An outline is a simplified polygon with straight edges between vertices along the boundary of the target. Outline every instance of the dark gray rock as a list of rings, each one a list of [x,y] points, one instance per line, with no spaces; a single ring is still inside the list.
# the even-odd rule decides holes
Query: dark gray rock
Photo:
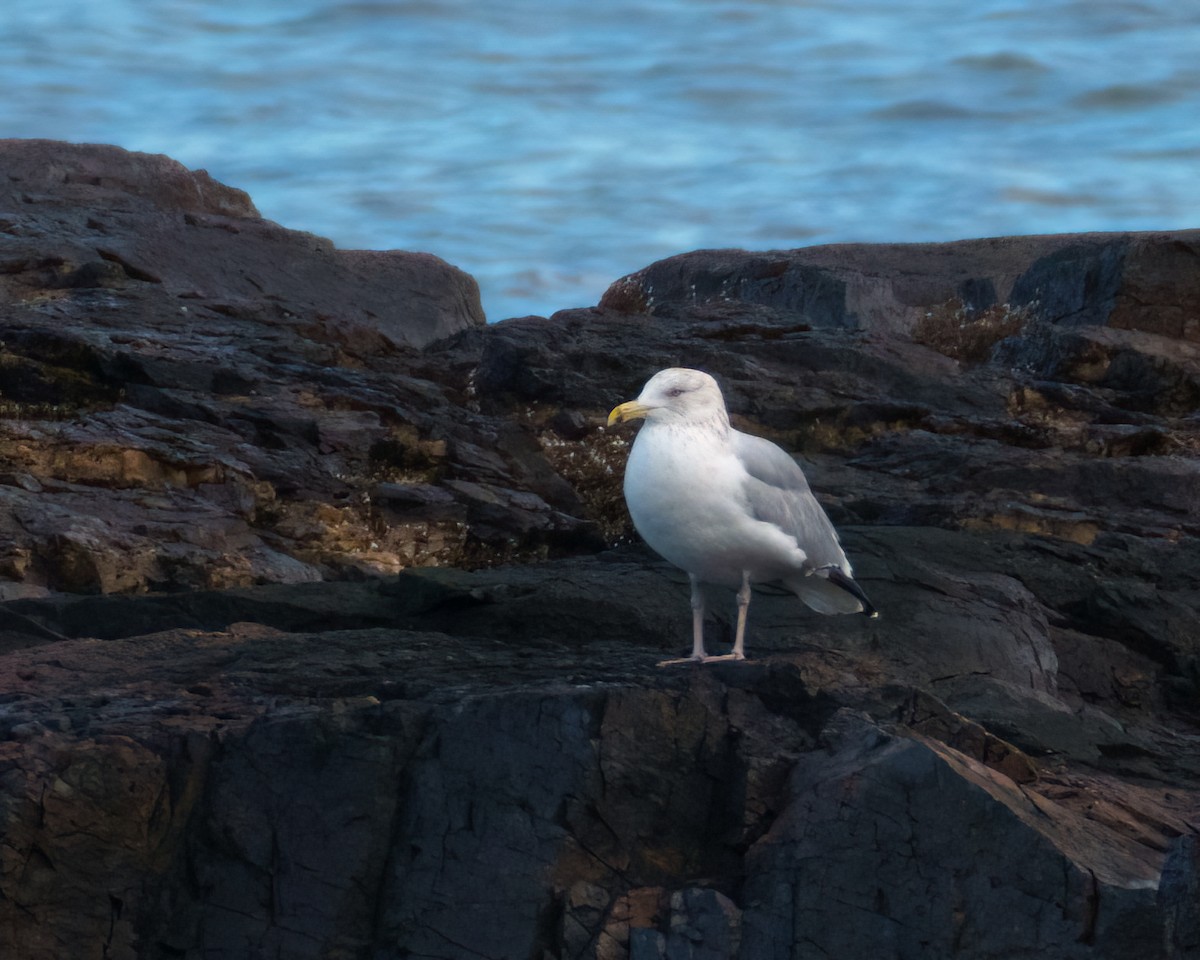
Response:
[[[1036,950],[1062,956],[1159,956],[1166,916],[1154,901],[1161,852],[1146,842],[1175,828],[1165,811],[1135,836],[1096,802],[1111,780],[1087,790],[1089,808],[1054,793],[1053,777],[1021,785],[948,745],[829,705],[831,694],[887,715],[868,679],[858,691],[836,680],[838,669],[870,674],[869,662],[815,649],[722,670],[655,671],[657,651],[614,636],[592,639],[593,666],[560,644],[384,628],[293,634],[243,622],[220,632],[174,631],[105,642],[71,641],[9,655],[8,737],[0,746],[5,837],[3,921],[27,957],[55,956],[61,940],[104,943],[111,956],[245,956],[261,950],[293,956],[521,956],[563,952],[570,956],[760,957],[806,955],[819,949],[845,955],[985,957]],[[154,655],[158,674],[130,685],[130,667]]]
[[[1164,915],[1165,937],[1165,956],[1173,960],[1200,957],[1200,852],[1195,835],[1179,838],[1172,847],[1164,864],[1158,894],[1158,901]]]
[[[629,313],[680,314],[742,303],[822,329],[855,329],[882,332],[913,331],[930,310],[955,302],[970,316],[1002,306],[1066,326],[1109,325],[1190,340],[1200,339],[1200,329],[1188,313],[1200,292],[1196,277],[1200,231],[995,238],[944,243],[886,244],[845,244],[761,253],[732,250],[703,250],[667,258],[613,283],[600,305]]]
[[[768,252],[702,251],[655,264],[613,285],[600,307],[482,326],[468,278],[421,254],[352,254],[261,221],[246,195],[165,159],[105,148],[7,141],[0,204],[0,652],[0,931],[26,960],[90,951],[109,957],[547,957],[607,960],[785,956],[1170,957],[1195,953],[1194,837],[1200,817],[1197,459],[1197,233],[1067,236]],[[656,668],[690,643],[687,581],[633,539],[619,488],[630,433],[603,428],[605,414],[660,367],[682,363],[707,368],[721,379],[736,423],[797,453],[882,618],[822,618],[768,585],[754,594],[745,662]],[[717,650],[731,636],[732,594],[713,591],[708,635]]]
[[[247,196],[162,156],[131,153],[112,147],[29,140],[4,140],[0,144],[6,176],[0,188],[0,208],[21,211],[4,239],[3,256],[10,282],[39,287],[38,272],[18,265],[57,262],[62,285],[73,287],[123,287],[131,297],[172,312],[188,305],[201,319],[207,309],[234,313],[266,309],[266,315],[311,328],[316,340],[338,335],[321,329],[331,322],[339,332],[349,324],[367,325],[394,346],[419,346],[484,322],[475,280],[435,257],[415,252],[336,251],[328,241],[262,220]]]
[[[887,736],[871,724],[846,713],[832,725],[828,750],[806,755],[793,770],[789,803],[766,836],[748,853],[742,955],[763,958],[870,956],[903,958],[1025,956],[1086,957],[1161,956],[1161,922],[1155,908],[1156,870],[1141,852],[1079,818],[1025,793],[1010,782],[931,742]],[[831,910],[844,920],[830,924]]]

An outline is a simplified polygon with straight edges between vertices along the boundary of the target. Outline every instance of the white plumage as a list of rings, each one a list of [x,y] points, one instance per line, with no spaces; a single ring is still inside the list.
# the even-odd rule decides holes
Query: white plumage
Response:
[[[781,581],[812,608],[826,614],[863,612],[878,615],[852,577],[852,571],[833,526],[813,494],[802,471],[785,451],[767,440],[732,429],[720,389],[713,377],[696,369],[672,368],[660,371],[648,381],[637,399],[616,407],[609,416],[609,425],[632,419],[646,420],[630,451],[624,482],[625,498],[636,529],[655,551],[687,572],[692,583],[693,645],[691,660],[744,659],[744,624],[753,582]],[[708,657],[703,644],[704,582],[738,588],[738,619],[733,652],[726,657]]]

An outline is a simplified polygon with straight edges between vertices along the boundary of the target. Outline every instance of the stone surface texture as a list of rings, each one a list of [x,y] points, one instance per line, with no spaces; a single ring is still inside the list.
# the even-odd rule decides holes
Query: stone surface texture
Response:
[[[594,960],[807,960],[811,958],[1182,958],[1200,953],[1200,231],[684,253],[614,282],[597,307],[484,324],[473,279],[428,254],[351,252],[260,219],[248,196],[165,158],[45,141],[0,141],[0,957]],[[755,592],[745,662],[656,668],[690,644],[687,580],[635,541],[619,485],[631,431],[604,429],[604,415],[662,366],[709,369],[723,384],[735,423],[797,453],[882,618],[823,618],[769,586]],[[715,590],[710,636],[730,638],[733,595]]]

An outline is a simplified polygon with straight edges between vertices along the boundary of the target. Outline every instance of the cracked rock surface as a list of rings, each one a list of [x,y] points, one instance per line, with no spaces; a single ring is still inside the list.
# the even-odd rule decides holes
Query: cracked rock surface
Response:
[[[1175,958],[1200,956],[1200,632],[1200,231],[681,254],[616,281],[597,307],[484,324],[472,278],[426,254],[348,252],[260,219],[247,196],[168,160],[103,147],[2,140],[0,191],[0,954],[6,957],[204,958],[695,960],[802,958]],[[657,560],[630,533],[619,490],[629,433],[604,430],[603,415],[661,366],[702,366],[720,378],[736,423],[797,453],[882,618],[823,618],[767,586],[751,602],[746,662],[656,668],[691,644],[686,576]],[[732,593],[713,591],[713,647],[731,635]]]

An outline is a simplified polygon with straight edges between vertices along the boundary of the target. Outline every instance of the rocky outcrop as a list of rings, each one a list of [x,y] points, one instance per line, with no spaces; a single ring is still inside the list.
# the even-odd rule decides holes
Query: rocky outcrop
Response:
[[[953,957],[1175,958],[1198,955],[1197,617],[1200,592],[1197,232],[683,254],[616,282],[597,308],[483,325],[471,280],[433,257],[346,253],[259,219],[248,197],[169,161],[99,147],[12,141],[0,144],[0,600],[0,945],[18,957],[410,957],[666,958]],[[738,424],[798,452],[882,618],[821,618],[767,587],[751,603],[747,662],[659,670],[655,662],[689,645],[687,581],[632,538],[619,492],[627,435],[605,430],[602,415],[660,367],[685,362],[718,375]],[[709,635],[731,633],[721,607]]]
[[[38,299],[49,313],[58,297],[48,291],[91,291],[101,312],[116,299],[124,310],[145,311],[166,320],[174,312],[174,331],[216,348],[221,334],[204,339],[205,315],[293,329],[317,343],[337,343],[359,330],[371,346],[419,346],[484,321],[475,280],[429,254],[335,250],[328,240],[282,228],[261,218],[247,195],[164,157],[130,153],[111,147],[75,147],[53,142],[0,140],[5,176],[0,186],[0,224],[5,235],[6,299]],[[140,324],[132,317],[122,329],[136,331]]]
[[[416,348],[483,324],[474,280],[429,255],[335,251],[329,242],[258,219],[247,197],[167,160],[105,148],[8,141],[0,150],[6,177],[0,189],[3,252],[0,256],[0,434],[9,482],[0,487],[0,576],[16,582],[76,593],[318,580],[327,576],[394,571],[412,563],[464,561],[476,554],[546,550],[557,539],[586,544],[573,490],[531,452],[537,448],[510,420],[472,416],[465,408],[466,370],[425,364]]]

